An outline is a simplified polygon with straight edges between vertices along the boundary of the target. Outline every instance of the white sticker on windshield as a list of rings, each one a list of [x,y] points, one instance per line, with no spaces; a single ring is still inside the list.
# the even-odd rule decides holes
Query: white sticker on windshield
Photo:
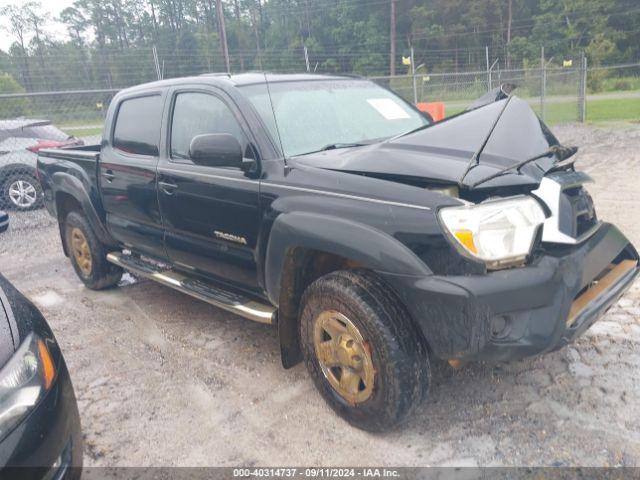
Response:
[[[410,115],[404,110],[402,106],[397,103],[392,99],[388,98],[377,98],[375,99],[368,99],[367,102],[373,107],[387,120],[394,120],[410,118]]]

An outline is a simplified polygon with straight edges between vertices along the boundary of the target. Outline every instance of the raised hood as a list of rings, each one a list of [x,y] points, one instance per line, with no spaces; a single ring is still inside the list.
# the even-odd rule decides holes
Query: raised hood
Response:
[[[460,114],[413,133],[383,142],[361,147],[330,150],[297,157],[294,161],[316,167],[371,175],[384,178],[400,177],[424,179],[435,183],[456,184],[465,189],[510,186],[538,185],[544,174],[560,159],[549,151],[559,146],[558,140],[540,120],[525,101],[513,96]],[[499,174],[502,170],[539,156],[541,156],[517,169]]]

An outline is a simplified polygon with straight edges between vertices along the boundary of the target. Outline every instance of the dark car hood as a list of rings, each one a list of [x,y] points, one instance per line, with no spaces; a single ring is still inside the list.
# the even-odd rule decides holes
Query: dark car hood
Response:
[[[56,365],[59,365],[62,358],[59,347],[49,326],[37,307],[22,294],[4,277],[0,273],[0,367],[6,363],[5,356],[13,354],[18,347],[31,333],[35,333],[46,342]]]
[[[367,146],[332,150],[296,157],[295,162],[314,167],[372,175],[380,178],[391,177],[421,178],[435,183],[456,184],[466,188],[473,188],[476,183],[506,168],[549,151],[550,147],[559,144],[558,140],[540,120],[526,102],[515,96],[457,115],[416,132],[387,141]],[[511,171],[481,184],[476,188],[489,188],[505,186],[537,185],[545,174],[557,160],[552,154],[523,166],[519,172]],[[467,173],[472,158],[480,150],[480,154]]]

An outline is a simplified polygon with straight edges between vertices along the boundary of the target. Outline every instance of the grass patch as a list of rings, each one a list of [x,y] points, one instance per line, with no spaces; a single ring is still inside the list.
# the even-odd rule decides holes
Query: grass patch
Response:
[[[552,125],[564,123],[577,122],[578,111],[577,110],[577,101],[575,102],[549,103],[545,105],[545,123]],[[537,113],[540,114],[539,110]]]
[[[624,98],[620,99],[605,99],[587,100],[586,117],[588,123],[619,122],[640,121],[640,98]],[[545,120],[551,125],[560,123],[577,122],[577,105],[574,101],[565,103],[554,103],[546,105],[546,111]]]
[[[100,135],[102,132],[102,127],[79,128],[69,127],[62,127],[62,130],[69,135],[77,137],[82,137]]]
[[[604,99],[587,100],[587,122],[591,123],[618,122],[640,122],[640,97],[638,98]],[[577,122],[577,101],[565,102],[547,103],[545,107],[545,122],[550,125],[565,123]],[[445,104],[446,108],[446,115],[451,116],[464,110],[464,107],[457,105],[449,107]],[[539,114],[539,108],[537,104],[532,106]]]
[[[640,121],[640,98],[627,98],[623,99],[595,100],[587,103],[587,121],[592,122],[627,121]]]

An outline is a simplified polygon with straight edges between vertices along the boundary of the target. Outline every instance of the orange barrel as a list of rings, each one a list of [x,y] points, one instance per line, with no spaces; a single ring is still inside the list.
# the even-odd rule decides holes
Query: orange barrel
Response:
[[[443,102],[419,102],[416,106],[420,111],[429,113],[436,122],[444,119],[445,115],[445,107]]]

